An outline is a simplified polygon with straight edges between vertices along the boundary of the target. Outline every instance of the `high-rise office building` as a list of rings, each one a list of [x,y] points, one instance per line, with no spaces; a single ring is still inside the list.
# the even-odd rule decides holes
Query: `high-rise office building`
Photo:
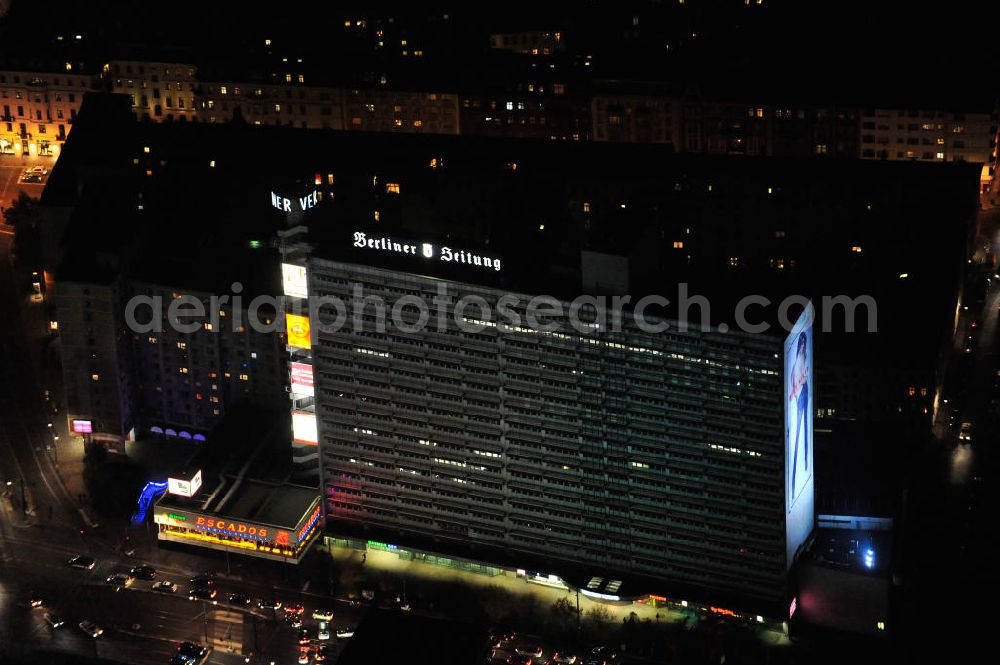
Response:
[[[451,553],[478,551],[481,558],[529,562],[544,561],[561,574],[651,578],[774,609],[786,602],[786,572],[812,527],[811,438],[811,309],[790,336],[726,333],[671,325],[667,332],[647,332],[626,312],[620,333],[579,325],[569,318],[570,303],[537,327],[526,305],[534,295],[512,293],[495,285],[495,276],[507,268],[503,257],[486,251],[344,229],[340,251],[314,253],[305,262],[311,306],[311,379],[329,525],[334,530],[404,543],[421,542]],[[786,437],[796,453],[786,460]]]

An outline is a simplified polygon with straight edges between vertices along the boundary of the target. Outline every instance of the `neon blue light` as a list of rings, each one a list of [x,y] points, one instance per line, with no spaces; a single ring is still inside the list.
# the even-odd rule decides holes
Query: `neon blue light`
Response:
[[[166,492],[168,486],[168,482],[159,482],[149,481],[144,487],[137,502],[138,506],[136,511],[131,517],[131,521],[133,525],[139,525],[144,522],[149,507],[154,500]]]

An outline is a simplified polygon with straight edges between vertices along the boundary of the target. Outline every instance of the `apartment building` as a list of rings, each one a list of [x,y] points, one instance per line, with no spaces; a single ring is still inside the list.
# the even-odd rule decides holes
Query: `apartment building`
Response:
[[[82,103],[84,93],[91,88],[91,76],[66,72],[62,73],[17,71],[0,71],[0,154],[23,155],[44,155],[57,156],[67,137]]]

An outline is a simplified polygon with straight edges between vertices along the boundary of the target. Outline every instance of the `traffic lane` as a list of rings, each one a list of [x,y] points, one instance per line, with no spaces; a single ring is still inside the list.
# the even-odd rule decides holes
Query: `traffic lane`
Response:
[[[71,593],[45,600],[45,608],[24,611],[28,618],[19,632],[36,646],[87,654],[86,646],[92,646],[93,639],[85,635],[78,627],[79,621],[90,620],[102,627],[105,632],[98,640],[102,657],[114,656],[124,662],[166,662],[181,641],[206,643],[206,632],[211,643],[217,632],[214,606],[208,605],[209,615],[206,620],[203,604],[182,597],[136,592],[130,588],[120,590],[99,580],[76,586]],[[66,622],[61,629],[51,629],[45,622],[43,616],[46,611],[54,612]]]

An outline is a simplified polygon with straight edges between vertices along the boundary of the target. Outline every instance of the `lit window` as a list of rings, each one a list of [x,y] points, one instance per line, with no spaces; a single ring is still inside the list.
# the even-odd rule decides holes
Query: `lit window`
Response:
[[[148,343],[152,344],[156,344],[158,343],[158,339],[154,336],[150,336],[149,338],[148,336]]]
[[[229,94],[228,93],[228,90],[226,86],[221,86],[220,89],[220,94],[225,95]]]
[[[247,381],[249,378],[248,374],[244,373],[239,375],[239,379],[243,381]]]
[[[588,214],[591,210],[590,203],[588,202],[584,202],[583,205],[583,212]]]
[[[304,83],[304,76],[303,74],[299,74],[297,79],[299,84]]]
[[[414,127],[422,127],[423,123],[423,121],[418,119],[419,120],[414,120],[413,123]]]
[[[379,223],[380,219],[380,211],[376,210],[374,212],[374,221]]]
[[[178,370],[180,374],[187,374],[189,373],[189,369],[186,367],[180,367],[179,370]]]
[[[393,194],[400,194],[400,187],[399,183],[390,182],[386,184],[386,192]]]
[[[271,39],[265,39],[265,46],[271,46]]]
[[[683,249],[684,245],[683,241],[674,241],[673,244],[673,248],[678,249]]]
[[[290,73],[286,73],[285,78],[286,82],[290,83],[292,81],[292,77]]]
[[[739,263],[739,258],[737,257],[730,257],[729,259],[729,263],[731,267],[738,267]]]
[[[177,342],[176,347],[181,350],[185,350],[187,346],[185,342]]]
[[[150,152],[150,147],[145,145],[143,149],[144,153],[149,154]]]
[[[913,387],[909,387],[908,390],[908,395],[912,397],[916,395],[916,389]]]
[[[96,373],[95,373],[91,375],[91,377],[92,381],[96,382],[100,380],[100,375]]]
[[[861,253],[862,251],[862,247],[860,246],[852,246],[851,251],[855,253]]]
[[[204,329],[207,331],[212,331],[213,327],[211,323],[207,322],[203,324]]]
[[[940,160],[943,160],[945,157],[945,153],[943,152],[937,152],[936,154],[936,158]]]
[[[334,184],[334,176],[332,173],[328,173],[327,176],[327,184],[331,186]]]
[[[928,392],[926,387],[921,387],[920,390],[920,394],[922,397],[926,397]]]

